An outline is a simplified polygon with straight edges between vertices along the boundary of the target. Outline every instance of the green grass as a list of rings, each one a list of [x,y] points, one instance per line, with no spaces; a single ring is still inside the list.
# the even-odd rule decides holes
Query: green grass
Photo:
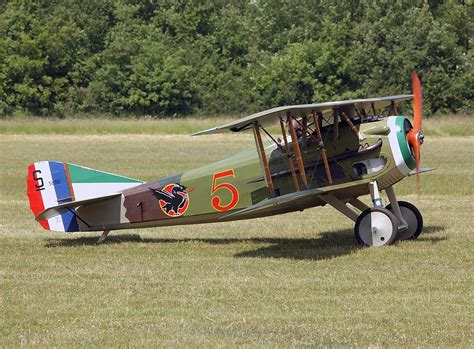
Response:
[[[181,118],[159,119],[148,118],[132,119],[117,119],[107,118],[103,119],[85,118],[62,119],[31,117],[17,118],[0,120],[0,134],[77,134],[81,135],[88,134],[96,134],[94,135],[106,134],[188,134],[229,122],[231,119],[222,117],[214,118]]]
[[[92,134],[96,135],[105,134],[188,134],[224,124],[242,116],[207,118],[173,118],[165,119],[143,118],[138,119],[110,118],[78,118],[64,119],[33,117],[26,116],[0,120],[0,134],[70,134]],[[474,135],[474,114],[452,115],[438,116],[424,119],[423,130],[426,136],[463,136]],[[278,131],[279,127],[275,127],[273,131]]]
[[[457,115],[444,115],[436,116],[429,118],[425,118],[423,121],[423,131],[425,135],[430,136],[470,136],[474,135],[474,114],[461,114]]]
[[[415,203],[424,214],[425,231],[417,241],[408,241],[384,248],[361,248],[355,242],[350,221],[329,207],[251,221],[113,232],[107,244],[96,246],[97,234],[62,234],[45,231],[34,221],[26,199],[25,176],[28,163],[44,159],[62,160],[146,180],[150,180],[220,159],[241,149],[254,146],[251,135],[195,137],[181,135],[129,134],[87,135],[86,130],[73,134],[37,134],[41,129],[15,133],[6,130],[12,125],[1,121],[0,155],[0,347],[128,346],[197,347],[261,346],[265,347],[310,346],[473,347],[473,280],[474,186],[472,173],[474,137],[428,137],[422,149],[423,165],[437,167],[437,171],[422,175],[423,196],[414,195],[415,178],[408,178],[395,186],[400,199]],[[107,127],[116,130],[122,123],[107,121]],[[61,122],[48,121],[51,127],[66,127]],[[137,122],[127,121],[124,134]],[[89,120],[88,130],[93,130],[95,124]]]

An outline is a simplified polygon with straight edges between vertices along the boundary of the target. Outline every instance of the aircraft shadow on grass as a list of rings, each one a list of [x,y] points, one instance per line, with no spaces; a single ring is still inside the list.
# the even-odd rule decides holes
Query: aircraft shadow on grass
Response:
[[[255,249],[245,250],[234,255],[237,258],[280,258],[302,260],[317,260],[328,259],[348,254],[364,248],[355,241],[353,230],[349,229],[344,230],[323,232],[316,238],[180,238],[175,239],[165,238],[143,238],[137,234],[126,234],[109,236],[105,245],[128,243],[144,243],[171,244],[193,242],[214,245],[241,244],[244,250],[248,243],[256,244],[261,244],[266,245]],[[65,247],[78,247],[88,245],[96,245],[97,240],[96,236],[90,236],[67,239],[55,239],[49,240],[46,244],[46,248]],[[436,226],[426,226],[418,241],[428,241],[435,243],[442,241],[447,240],[447,237],[429,236],[432,234],[444,231],[446,227]]]

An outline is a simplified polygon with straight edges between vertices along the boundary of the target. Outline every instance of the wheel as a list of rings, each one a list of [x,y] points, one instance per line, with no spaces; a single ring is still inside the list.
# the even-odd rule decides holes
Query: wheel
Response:
[[[364,210],[357,219],[354,230],[356,238],[358,242],[367,246],[375,246],[377,247],[392,244],[396,238],[398,230],[398,220],[394,214],[387,209],[375,207]]]
[[[423,228],[423,219],[421,214],[419,210],[412,204],[408,202],[404,201],[398,201],[402,215],[403,219],[407,222],[408,228],[406,231],[402,232],[398,235],[399,240],[417,239],[421,233]],[[387,205],[386,209],[388,209],[393,213],[391,205]]]

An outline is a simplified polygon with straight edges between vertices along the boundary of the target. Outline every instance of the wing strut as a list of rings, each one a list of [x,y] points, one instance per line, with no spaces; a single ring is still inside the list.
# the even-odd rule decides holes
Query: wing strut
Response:
[[[334,109],[333,114],[333,140],[336,141],[339,137],[339,130],[338,126],[339,122],[338,115],[339,114],[336,109],[335,111]]]
[[[316,119],[316,114],[313,110],[312,112],[312,116],[314,123],[316,131],[317,136],[319,141],[320,149],[323,161],[327,179],[330,184],[334,183],[333,182],[331,173],[328,162],[327,154],[322,137],[319,124],[321,116],[320,113]]]
[[[396,106],[395,101],[392,100],[391,103],[390,108],[391,106],[391,111],[392,115],[398,115],[398,112]]]
[[[353,132],[358,138],[361,142],[364,139],[362,135],[352,122],[348,116],[343,112],[340,112],[341,117],[343,118],[346,123],[351,129]]]
[[[372,101],[371,106],[371,108],[374,116],[378,115],[377,114],[377,112],[375,108],[375,105]]]
[[[300,190],[298,181],[295,170],[293,161],[291,157],[291,154],[289,149],[288,142],[284,125],[284,123],[281,117],[280,118],[280,125],[284,142],[285,149],[286,153],[287,153],[289,166],[294,186],[296,191]]]
[[[275,197],[275,192],[271,174],[266,156],[261,136],[260,130],[260,126],[258,121],[253,121],[253,128],[254,136],[260,161],[261,164],[264,170],[265,178],[270,197]]]
[[[298,167],[303,184],[305,189],[307,189],[308,188],[308,184],[303,162],[301,152],[298,141],[298,138],[295,131],[293,122],[294,118],[288,112],[287,120],[290,133],[292,140],[293,150],[295,154]]]

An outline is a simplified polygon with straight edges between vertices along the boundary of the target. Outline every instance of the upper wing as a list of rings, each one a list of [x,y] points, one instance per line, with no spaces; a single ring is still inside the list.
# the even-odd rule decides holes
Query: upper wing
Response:
[[[260,112],[229,123],[224,125],[205,130],[192,134],[193,136],[230,131],[237,132],[250,128],[253,122],[257,121],[263,126],[267,126],[273,124],[278,121],[280,116],[284,116],[290,113],[295,116],[299,116],[306,115],[312,112],[319,112],[324,114],[331,111],[336,108],[343,107],[355,107],[359,109],[364,109],[369,110],[372,104],[378,109],[389,106],[392,102],[412,99],[412,94],[365,99],[360,99],[311,104],[287,106],[279,107]]]

